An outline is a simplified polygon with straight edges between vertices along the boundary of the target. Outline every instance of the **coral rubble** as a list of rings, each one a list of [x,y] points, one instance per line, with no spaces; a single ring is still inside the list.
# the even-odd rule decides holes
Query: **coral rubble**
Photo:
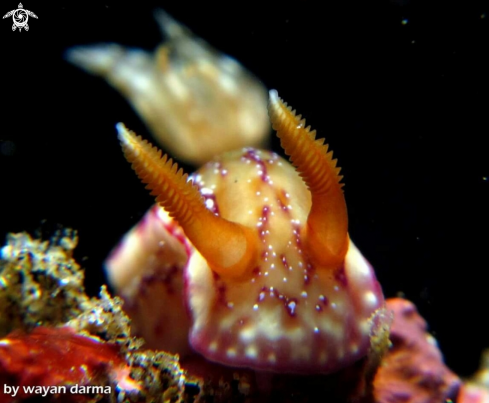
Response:
[[[58,401],[71,401],[156,402],[184,400],[198,394],[200,389],[196,383],[185,375],[178,362],[178,358],[169,354],[141,349],[142,340],[131,337],[129,321],[123,312],[121,299],[110,297],[104,286],[101,291],[100,298],[90,298],[85,294],[83,286],[83,271],[73,258],[72,253],[77,243],[77,238],[74,232],[65,229],[50,241],[33,240],[28,234],[10,234],[0,256],[0,338],[0,382],[12,387],[35,386],[109,386],[111,394],[50,394],[48,398]],[[0,403],[11,402],[13,397],[0,390]],[[42,395],[34,390],[22,396]]]
[[[374,380],[374,393],[375,401],[379,403],[409,402],[426,403],[437,403],[454,399],[461,384],[461,380],[444,365],[442,355],[434,338],[427,331],[427,325],[423,318],[419,315],[414,304],[404,299],[394,298],[387,301],[387,309],[394,312],[394,320],[391,327],[390,339],[392,344],[391,348],[384,358]]]

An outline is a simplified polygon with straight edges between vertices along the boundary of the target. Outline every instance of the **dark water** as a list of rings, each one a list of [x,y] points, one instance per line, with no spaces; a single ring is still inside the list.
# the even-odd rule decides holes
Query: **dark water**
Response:
[[[161,40],[150,11],[158,4],[219,49],[237,58],[306,117],[330,143],[344,172],[352,238],[373,265],[388,297],[401,292],[416,303],[440,343],[450,367],[464,375],[476,370],[481,348],[489,346],[488,314],[487,247],[489,240],[489,167],[486,141],[489,130],[489,6],[481,2],[436,5],[412,1],[346,2],[321,9],[309,2],[294,7],[278,6],[274,12],[248,2],[222,8],[202,2],[198,5],[140,2],[138,8],[123,8],[111,2],[95,6],[79,5],[65,1],[63,6],[43,6],[36,2],[23,3],[40,18],[30,20],[29,32],[11,32],[12,19],[0,20],[0,119],[0,237],[11,231],[43,232],[46,236],[59,224],[79,230],[80,240],[77,256],[87,270],[87,289],[94,295],[102,281],[101,262],[120,236],[140,218],[152,201],[124,161],[117,143],[114,125],[121,120],[140,134],[149,133],[125,100],[101,80],[87,75],[61,60],[66,47],[97,42],[115,42],[151,49]],[[16,7],[17,2],[2,2],[1,15]]]

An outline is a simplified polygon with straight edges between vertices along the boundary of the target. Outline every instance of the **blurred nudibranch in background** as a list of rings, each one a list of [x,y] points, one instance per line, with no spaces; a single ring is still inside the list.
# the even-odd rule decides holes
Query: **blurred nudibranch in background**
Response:
[[[194,36],[190,30],[173,19],[161,9],[154,13],[162,32],[167,39],[152,54],[142,49],[126,48],[115,43],[73,47],[66,52],[65,57],[68,61],[90,73],[104,77],[110,84],[125,96],[146,124],[157,141],[174,157],[195,165],[201,165],[220,153],[244,146],[260,147],[266,145],[270,132],[269,122],[266,113],[267,91],[261,82],[234,59],[217,51],[200,38]]]

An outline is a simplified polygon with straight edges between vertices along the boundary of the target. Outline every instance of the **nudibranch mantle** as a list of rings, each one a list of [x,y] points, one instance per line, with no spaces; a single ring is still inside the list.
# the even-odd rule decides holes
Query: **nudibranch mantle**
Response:
[[[336,162],[323,144],[298,116],[271,91],[270,117],[285,150],[297,168],[273,152],[247,148],[224,154],[205,165],[188,178],[165,156],[119,124],[119,136],[126,156],[140,177],[157,196],[157,200],[182,227],[194,247],[184,268],[183,296],[190,318],[189,340],[191,347],[209,360],[230,366],[288,373],[318,374],[334,372],[366,356],[388,327],[383,295],[372,268],[349,238],[346,229],[346,209]],[[343,215],[330,223],[320,223],[331,214]],[[333,246],[318,243],[332,238]]]
[[[195,174],[194,179],[205,199],[208,207],[225,218],[256,230],[260,241],[258,262],[249,277],[242,281],[223,281],[208,268],[206,260],[198,252],[191,256],[186,274],[187,282],[186,292],[193,322],[190,334],[190,344],[210,360],[234,365],[290,372],[330,372],[355,361],[364,356],[370,345],[370,334],[372,330],[372,316],[384,303],[381,291],[372,273],[372,269],[351,241],[343,265],[332,270],[326,270],[311,263],[302,248],[301,233],[311,207],[311,197],[301,178],[290,164],[275,153],[250,149],[245,149],[227,154],[206,165]]]

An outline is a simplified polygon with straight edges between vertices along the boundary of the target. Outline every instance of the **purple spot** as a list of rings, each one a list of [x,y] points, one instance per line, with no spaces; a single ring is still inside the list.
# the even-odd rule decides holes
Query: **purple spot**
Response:
[[[256,162],[259,167],[260,171],[260,176],[261,180],[268,183],[270,179],[267,172],[267,168],[264,161],[257,154],[255,149],[247,148],[244,150],[246,151],[242,158],[255,162]]]
[[[277,198],[277,201],[280,207],[283,211],[288,212],[289,208],[289,206],[285,204],[284,203],[282,200],[283,198],[284,200],[289,198],[288,194],[286,193],[284,189],[282,189],[281,192],[282,198],[280,197]]]
[[[291,299],[287,301],[289,302],[286,302],[286,309],[289,315],[293,317],[294,316],[295,316],[297,304],[298,304],[297,300],[294,298]]]
[[[283,264],[284,268],[288,270],[289,268],[288,262],[287,261],[285,255],[281,255],[281,260]]]
[[[304,285],[308,285],[313,277],[314,275],[315,269],[312,265],[308,263],[306,266],[306,268],[304,270]]]
[[[217,298],[218,302],[223,305],[227,307],[228,305],[226,298],[226,286],[223,284],[216,284],[217,292],[218,297]]]
[[[173,294],[175,291],[173,284],[173,280],[176,275],[179,275],[180,271],[177,266],[165,267],[163,266],[159,268],[156,268],[154,273],[149,275],[143,276],[139,288],[139,295],[147,295],[148,289],[155,284],[160,283],[164,285],[168,294]]]
[[[269,297],[276,298],[283,303],[286,310],[288,314],[292,317],[296,315],[296,309],[298,302],[296,298],[290,298],[273,287],[263,287],[260,292],[258,298],[257,302],[261,302],[265,299],[267,290],[269,291]]]
[[[256,276],[260,276],[261,274],[260,268],[258,266],[254,268],[252,272],[253,275]]]
[[[343,265],[336,271],[334,276],[337,281],[344,287],[347,287],[348,285],[348,280],[346,276],[344,265]]]
[[[214,213],[216,215],[220,215],[218,204],[216,199],[215,194],[204,194],[201,196],[203,196],[207,209]]]
[[[329,302],[328,298],[323,295],[321,295],[319,296],[319,300],[323,305],[327,306]]]

